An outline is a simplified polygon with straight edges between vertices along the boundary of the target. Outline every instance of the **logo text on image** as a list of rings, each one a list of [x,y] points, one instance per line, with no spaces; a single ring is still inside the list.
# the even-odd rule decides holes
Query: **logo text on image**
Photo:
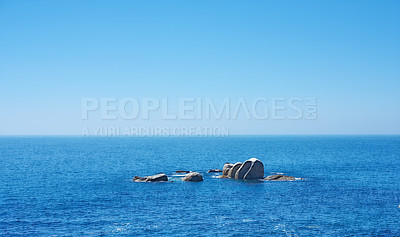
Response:
[[[211,98],[204,98],[186,97],[178,98],[178,102],[172,103],[170,99],[166,98],[159,99],[155,98],[144,98],[140,99],[132,97],[126,97],[121,99],[115,98],[102,98],[84,97],[82,100],[82,120],[88,120],[91,114],[99,116],[101,120],[149,120],[154,116],[160,117],[164,120],[236,120],[240,119],[255,120],[313,120],[317,119],[317,97],[311,97],[302,98],[298,97],[292,97],[288,98],[284,97],[274,98],[260,97],[250,101],[243,98],[232,99],[228,98],[218,100]]]

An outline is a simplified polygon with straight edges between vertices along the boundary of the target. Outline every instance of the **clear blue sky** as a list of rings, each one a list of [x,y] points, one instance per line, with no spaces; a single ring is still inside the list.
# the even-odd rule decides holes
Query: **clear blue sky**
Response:
[[[83,126],[126,125],[164,126],[163,121],[156,120],[131,122],[119,121],[104,123],[100,121],[81,121],[81,97],[137,97],[174,98],[191,96],[216,98],[293,97],[315,96],[318,100],[318,119],[314,121],[254,121],[242,120],[226,122],[232,134],[341,134],[400,133],[400,1],[310,1],[61,1],[0,1],[0,135],[35,134],[81,134]],[[223,122],[203,121],[188,121],[184,125],[221,125]]]

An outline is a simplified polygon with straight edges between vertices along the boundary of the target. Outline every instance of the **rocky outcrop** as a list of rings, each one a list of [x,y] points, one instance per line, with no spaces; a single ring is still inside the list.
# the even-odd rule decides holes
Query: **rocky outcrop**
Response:
[[[211,169],[206,172],[208,173],[218,173],[223,171],[219,169],[218,169]]]
[[[259,160],[255,158],[251,158],[243,163],[240,167],[235,174],[235,179],[262,179],[264,175],[264,168],[263,163]]]
[[[270,175],[263,179],[265,180],[268,181],[294,181],[295,179],[295,177],[283,175]]]
[[[143,177],[135,176],[133,179],[134,182],[161,182],[168,181],[168,178],[166,174],[162,173],[154,175]]]
[[[225,163],[224,167],[223,168],[222,174],[219,178],[224,178],[245,179],[262,179],[264,175],[264,167],[263,163],[259,160],[255,158],[251,158],[243,163],[239,162],[235,163],[236,164],[229,163]]]
[[[253,179],[267,181],[293,181],[297,179],[294,177],[280,174],[272,175],[268,176],[264,178],[264,166],[262,162],[256,158],[251,158],[242,163],[238,162],[234,164],[232,163],[225,163],[222,170],[218,169],[211,169],[206,173],[217,173],[222,172],[222,175],[218,178],[244,179],[255,180]],[[167,175],[163,173],[144,177],[135,176],[133,179],[134,182],[163,182],[168,181]],[[174,173],[182,173],[186,175],[182,179],[182,181],[200,182],[204,180],[203,177],[200,173],[196,172],[182,170],[178,170]],[[175,176],[184,176],[182,175],[172,175]]]
[[[186,181],[197,182],[203,181],[203,178],[201,174],[197,172],[191,172],[187,174],[186,175],[183,179],[182,177],[182,181]]]
[[[236,162],[238,163],[235,163],[231,169],[229,169],[227,176],[230,178],[234,178],[236,173],[241,166],[243,164],[240,162]]]

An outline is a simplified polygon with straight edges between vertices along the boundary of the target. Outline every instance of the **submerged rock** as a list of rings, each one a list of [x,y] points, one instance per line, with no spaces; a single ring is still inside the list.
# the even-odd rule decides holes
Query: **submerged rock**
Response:
[[[187,181],[198,182],[203,181],[203,178],[201,174],[197,172],[191,172],[187,174],[186,175],[183,179],[182,177],[182,181]]]
[[[209,169],[211,170],[207,171],[207,173],[218,173],[223,171],[219,169]]]
[[[166,174],[162,173],[154,175],[143,177],[135,176],[133,179],[134,182],[161,182],[168,181],[168,178]]]
[[[295,177],[283,175],[271,175],[264,178],[264,180],[271,181],[294,181],[295,179]]]
[[[190,171],[181,170],[177,170],[177,171],[174,172],[176,173],[190,173]]]
[[[240,167],[235,174],[235,179],[262,179],[264,175],[264,168],[263,163],[259,160],[255,158],[251,158],[243,163]]]

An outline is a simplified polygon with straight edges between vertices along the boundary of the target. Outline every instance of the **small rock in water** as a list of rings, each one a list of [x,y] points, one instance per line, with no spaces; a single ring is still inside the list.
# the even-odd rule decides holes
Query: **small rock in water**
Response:
[[[215,173],[222,172],[222,170],[218,169],[211,169],[206,173]]]
[[[161,182],[168,181],[168,178],[166,174],[162,173],[154,175],[143,177],[135,176],[133,179],[134,182]]]
[[[177,171],[174,172],[176,173],[190,173],[190,171],[181,170],[177,170]]]
[[[183,181],[187,181],[198,182],[203,181],[203,178],[201,174],[197,172],[191,172],[187,174],[182,180]]]
[[[294,181],[295,179],[295,177],[283,175],[270,175],[263,179],[263,180],[272,181]]]

